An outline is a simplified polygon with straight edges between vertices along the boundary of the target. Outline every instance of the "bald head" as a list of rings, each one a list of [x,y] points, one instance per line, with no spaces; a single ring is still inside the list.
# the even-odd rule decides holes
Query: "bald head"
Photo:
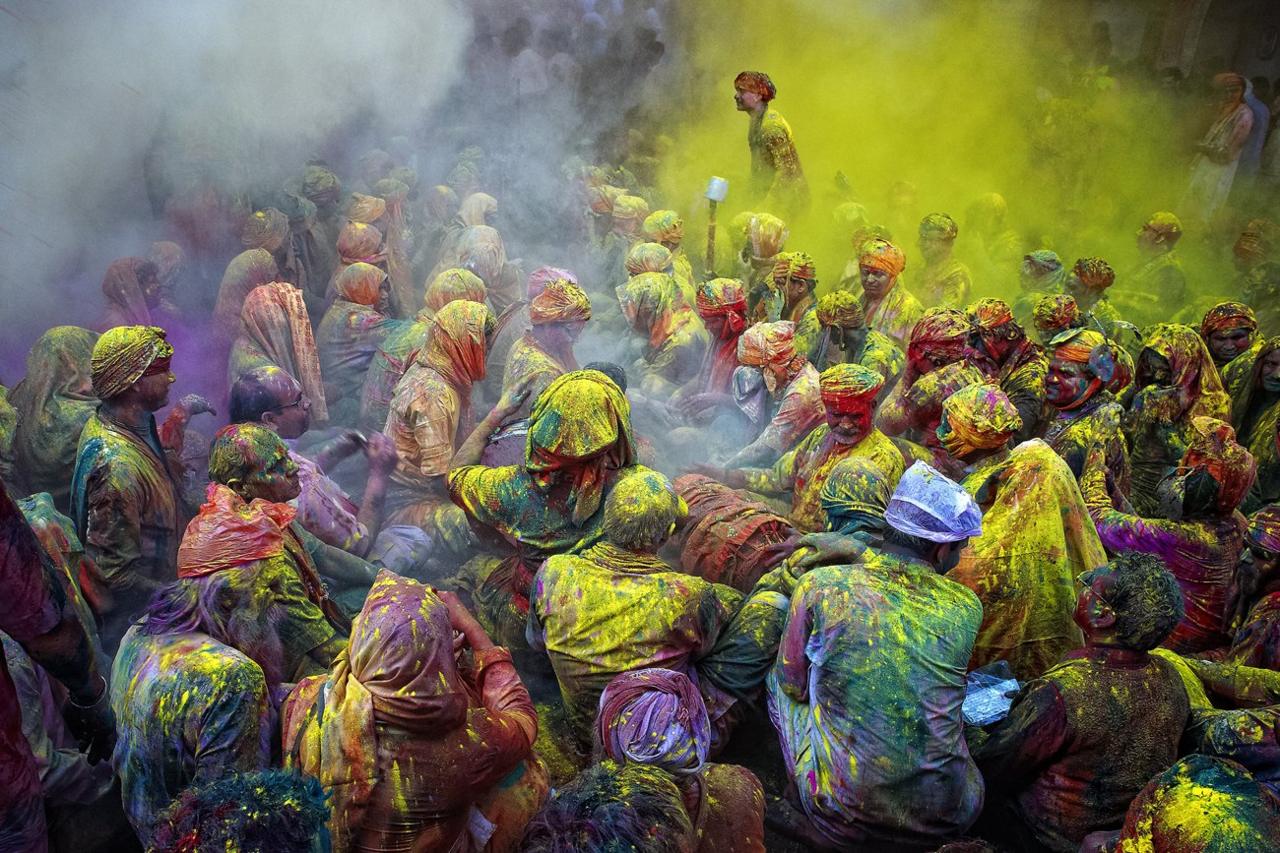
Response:
[[[285,370],[273,365],[258,368],[240,375],[232,386],[230,397],[230,418],[233,423],[258,423],[272,430],[285,439],[294,439],[306,432],[310,422],[310,401],[306,398],[298,381]]]

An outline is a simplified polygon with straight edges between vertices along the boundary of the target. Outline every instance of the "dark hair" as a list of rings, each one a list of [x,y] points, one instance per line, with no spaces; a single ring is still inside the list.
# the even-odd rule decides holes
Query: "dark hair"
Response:
[[[557,790],[527,827],[520,849],[524,853],[672,853],[693,850],[694,831],[678,788],[667,773],[653,766],[630,763],[621,765],[609,760],[581,772],[573,781]]]
[[[902,532],[886,522],[884,530],[884,541],[889,544],[893,544],[913,552],[923,559],[925,555],[929,554],[938,543]]]
[[[329,816],[327,797],[318,779],[280,769],[260,772],[237,774],[186,789],[158,817],[150,849],[159,853],[175,853],[179,851],[236,849],[243,851],[270,851],[274,853],[307,853]]]
[[[618,386],[621,391],[625,393],[628,387],[627,375],[624,368],[616,363],[603,361],[596,361],[583,366],[583,370],[594,370],[603,373],[607,376]]]
[[[231,387],[230,396],[229,416],[232,423],[259,422],[266,412],[279,408],[280,402],[276,397],[270,383],[275,368],[267,367],[260,367],[239,375]]]
[[[1115,613],[1117,638],[1128,648],[1143,651],[1153,649],[1166,638],[1184,617],[1184,607],[1181,591],[1176,580],[1159,559],[1153,555],[1130,551],[1119,554],[1109,562],[1114,574],[1114,584],[1107,597],[1107,602]]]

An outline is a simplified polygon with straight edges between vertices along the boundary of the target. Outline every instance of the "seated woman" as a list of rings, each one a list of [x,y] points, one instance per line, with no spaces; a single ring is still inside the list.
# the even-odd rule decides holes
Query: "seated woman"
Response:
[[[536,574],[530,599],[528,634],[529,646],[547,651],[558,680],[570,723],[582,744],[589,742],[591,725],[603,689],[620,673],[654,667],[694,673],[698,660],[708,653],[743,597],[735,589],[678,572],[657,555],[688,510],[665,476],[636,465],[620,476],[604,503],[603,540],[575,555],[551,555]],[[725,716],[733,702],[708,686],[707,699],[723,744],[730,722]]]
[[[1234,432],[1228,424],[1212,418],[1196,417],[1190,425],[1191,438],[1172,479],[1161,484],[1162,517],[1151,517],[1113,509],[1107,486],[1107,472],[1101,449],[1096,447],[1090,452],[1080,487],[1103,544],[1111,554],[1132,551],[1160,556],[1179,584],[1185,603],[1185,616],[1162,645],[1182,655],[1227,645],[1225,613],[1229,585],[1244,546],[1243,521],[1236,512],[1255,476],[1255,465],[1250,453],[1236,442]]]
[[[256,288],[246,297],[242,311],[240,332],[232,346],[227,368],[228,388],[233,387],[239,378],[261,368],[276,367],[297,380],[310,404],[311,417],[322,426],[329,420],[319,357],[302,291],[285,282],[274,282]]]
[[[384,426],[395,387],[418,351],[424,346],[432,320],[446,304],[455,301],[485,302],[486,292],[483,282],[469,270],[449,269],[440,273],[426,285],[424,305],[413,321],[397,323],[384,339],[367,370],[361,395],[360,429],[379,432]]]
[[[1227,366],[1236,358],[1254,346],[1258,325],[1253,309],[1241,302],[1228,301],[1217,304],[1205,314],[1199,331],[1225,383],[1227,382]]]
[[[385,338],[399,323],[387,313],[391,292],[386,273],[371,264],[357,263],[349,266],[338,277],[336,283],[337,299],[326,312],[317,329],[316,338],[329,404],[334,407],[333,419],[337,424],[354,425],[357,419],[361,391],[369,365]]]
[[[685,303],[674,277],[666,273],[646,272],[632,278],[616,290],[619,303],[642,353],[635,364],[643,376],[638,387],[645,395],[664,399],[696,375],[711,340],[700,319],[691,306]]]
[[[1192,422],[1197,416],[1228,420],[1228,399],[1206,346],[1196,331],[1185,325],[1159,324],[1148,331],[1138,359],[1136,381],[1138,389],[1126,420],[1125,429],[1131,450],[1132,484],[1130,500],[1135,511],[1141,516],[1152,517],[1161,513],[1158,485],[1170,469],[1178,464],[1193,435]]]
[[[392,851],[509,849],[545,798],[548,789],[544,773],[531,754],[538,727],[533,704],[505,649],[496,646],[456,598],[383,570],[378,577],[360,614],[354,619],[350,647],[327,674],[300,681],[282,705],[282,746],[286,761],[332,789],[330,829],[334,851]],[[462,636],[461,650],[455,650],[455,631]],[[471,652],[464,666],[459,654]]]
[[[1125,496],[1129,493],[1130,479],[1129,453],[1121,427],[1124,410],[1110,389],[1122,367],[1119,347],[1092,329],[1071,329],[1052,339],[1049,348],[1050,361],[1045,380],[1046,401],[1051,412],[1043,436],[1045,442],[1066,461],[1077,480],[1083,473],[1085,460],[1090,449],[1099,443],[1104,449],[1106,463],[1114,484],[1113,497]]]
[[[530,327],[512,348],[503,373],[502,386],[504,394],[520,386],[528,389],[526,401],[516,413],[516,417],[526,417],[535,399],[555,378],[579,368],[572,348],[591,317],[591,305],[587,294],[574,283],[558,279],[546,285],[545,289],[532,300],[530,307]]]
[[[1250,519],[1246,540],[1247,550],[1235,572],[1228,607],[1229,627],[1234,635],[1230,645],[1220,656],[1228,663],[1280,671],[1280,505],[1271,505],[1254,514]]]
[[[1258,465],[1258,477],[1242,508],[1246,512],[1252,512],[1266,505],[1280,501],[1280,357],[1280,337],[1273,337],[1259,343],[1232,363],[1224,372],[1224,381],[1231,396],[1231,421],[1243,445],[1249,449]]]
[[[617,675],[601,694],[595,732],[597,748],[608,760],[654,766],[668,772],[681,790],[682,798],[697,836],[696,851],[708,853],[764,851],[764,792],[756,775],[744,767],[706,762],[711,742],[711,728],[704,702],[696,686],[685,674],[667,669],[645,669]]]
[[[47,491],[60,511],[69,511],[69,493],[81,431],[98,404],[90,379],[90,359],[98,333],[74,326],[57,326],[44,333],[31,348],[26,359],[26,376],[12,390],[9,399],[17,414],[17,423],[13,438],[13,450],[20,493],[32,494]]]

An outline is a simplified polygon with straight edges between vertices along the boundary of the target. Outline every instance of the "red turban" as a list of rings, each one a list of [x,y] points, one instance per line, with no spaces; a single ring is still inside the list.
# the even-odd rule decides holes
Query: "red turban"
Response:
[[[212,482],[207,488],[207,499],[187,527],[178,550],[176,575],[180,578],[201,577],[279,555],[284,551],[284,528],[294,519],[295,511],[290,505],[257,499],[247,502],[226,485]]]
[[[734,89],[757,94],[766,102],[773,100],[776,96],[776,87],[768,75],[763,72],[751,71],[743,71],[736,76],[734,82]]]
[[[895,278],[902,273],[906,265],[905,255],[900,248],[887,240],[881,239],[875,239],[864,246],[859,259],[859,264],[883,271],[889,274],[891,278]]]
[[[1085,287],[1091,290],[1104,290],[1112,285],[1115,280],[1115,272],[1108,262],[1101,257],[1080,258],[1076,263],[1073,272],[1077,280]]]
[[[992,330],[1014,319],[1011,307],[1004,301],[999,299],[987,298],[979,301],[971,309],[974,324],[984,330]]]
[[[870,403],[883,386],[884,378],[876,371],[855,363],[842,363],[829,368],[820,375],[820,391],[822,402],[827,409],[835,413],[842,413]]]

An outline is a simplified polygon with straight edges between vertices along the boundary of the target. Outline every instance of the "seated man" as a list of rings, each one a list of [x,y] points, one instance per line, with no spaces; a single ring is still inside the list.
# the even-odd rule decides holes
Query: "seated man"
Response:
[[[906,265],[905,255],[898,247],[886,240],[876,239],[862,246],[859,261],[862,287],[860,293],[856,293],[869,327],[891,339],[899,347],[906,347],[912,329],[924,314],[923,306],[899,280]]]
[[[221,564],[243,566],[260,561],[278,563],[279,605],[284,612],[278,629],[283,647],[283,680],[288,682],[326,669],[345,645],[351,622],[341,608],[330,599],[317,571],[311,551],[326,547],[300,527],[295,520],[295,509],[286,503],[299,495],[298,470],[282,440],[275,433],[254,424],[232,424],[218,431],[212,443],[209,464],[210,483],[206,501],[185,531],[178,557],[191,565]],[[256,537],[271,546],[269,552],[247,542],[235,544],[246,537]],[[355,560],[354,571],[373,575],[371,565]]]
[[[837,363],[857,363],[876,371],[884,377],[886,387],[892,386],[905,367],[905,355],[888,337],[868,327],[861,306],[849,291],[837,290],[824,295],[817,302],[816,313],[821,329],[817,341],[807,356],[819,372]]]
[[[270,542],[245,536],[224,542],[224,553],[204,552],[200,563],[186,562],[198,556],[187,551],[179,563],[179,580],[160,591],[143,617],[123,638],[112,672],[111,694],[119,735],[113,762],[121,778],[125,811],[144,847],[149,847],[160,814],[190,784],[211,782],[235,773],[266,770],[270,763],[271,714],[268,687],[282,682],[282,648],[277,626],[278,600],[287,570],[277,561],[232,562],[229,558],[251,549],[265,556]]]
[[[1005,659],[1019,679],[1037,677],[1082,643],[1080,632],[1071,619],[1075,600],[1075,577],[1104,563],[1107,558],[1070,469],[1047,444],[1037,438],[1009,448],[1019,426],[1019,414],[1007,396],[993,384],[972,385],[951,395],[945,402],[939,436],[945,448],[969,471],[961,483],[983,510],[983,532],[969,544],[949,578],[971,589],[983,604],[983,618],[970,666],[976,668]]]
[[[582,744],[588,744],[601,692],[617,674],[640,669],[663,668],[690,674],[711,649],[743,597],[734,588],[682,574],[656,555],[688,511],[665,476],[637,465],[622,473],[604,502],[603,541],[575,555],[552,555],[537,573],[530,598],[528,636],[531,647],[548,651],[571,723]],[[732,701],[717,695],[705,695],[714,724],[727,729],[727,721],[720,722]]]
[[[980,358],[972,346],[974,327],[968,315],[957,309],[930,309],[912,328],[905,352],[906,364],[903,374],[877,411],[876,425],[889,436],[909,435],[920,428],[920,398],[911,394],[921,379],[946,368],[964,372],[957,379],[959,387],[981,381],[983,376],[994,372],[993,365]]]
[[[1009,714],[982,740],[973,739],[975,756],[992,791],[982,821],[984,838],[1004,840],[1014,849],[1042,848],[1057,851],[1076,851],[1088,833],[1120,827],[1130,803],[1150,778],[1174,763],[1190,711],[1187,693],[1173,664],[1147,654],[1165,639],[1182,617],[1182,598],[1176,581],[1154,556],[1128,552],[1084,575],[1074,615],[1085,636],[1086,647],[1023,688]]]
[[[1098,332],[1088,329],[1070,329],[1053,338],[1049,346],[1051,359],[1045,380],[1045,395],[1050,411],[1043,438],[1065,460],[1078,480],[1083,474],[1086,458],[1092,446],[1101,445],[1114,487],[1114,494],[1125,495],[1129,492],[1130,473],[1128,449],[1121,427],[1124,409],[1109,389],[1121,368],[1119,348]]]
[[[856,364],[841,364],[828,369],[820,377],[820,387],[826,422],[815,427],[796,448],[783,456],[772,468],[727,470],[703,466],[703,472],[734,488],[746,488],[766,494],[791,496],[791,521],[800,531],[811,532],[825,529],[826,521],[820,502],[820,494],[827,476],[838,462],[849,457],[870,458],[878,465],[887,481],[895,484],[905,468],[903,456],[887,437],[871,424],[876,396],[884,382],[880,374]]]
[[[977,817],[983,798],[983,781],[966,747],[961,709],[965,694],[965,673],[983,612],[976,595],[939,575],[953,566],[968,539],[981,533],[981,512],[964,490],[922,462],[903,475],[886,511],[887,537],[881,551],[866,550],[856,564],[815,567],[801,578],[794,591],[775,666],[768,680],[769,711],[779,733],[789,781],[787,796],[798,800],[803,816],[781,805],[778,819],[793,833],[818,849],[936,849],[948,838],[963,833]]]
[[[1013,443],[1017,444],[1041,434],[1045,399],[1045,381],[1048,363],[1043,349],[1029,339],[1021,325],[1017,323],[1008,304],[999,299],[982,299],[970,308],[970,316],[973,323],[977,348],[990,362],[994,369],[996,382],[1016,408],[1023,424],[1015,434]]]
[[[735,386],[743,385],[751,369],[756,369],[763,380],[763,387],[739,401],[739,405],[753,422],[765,424],[755,440],[740,450],[726,463],[726,467],[769,464],[791,449],[821,420],[822,414],[818,385],[818,372],[796,348],[794,324],[788,321],[755,324],[738,338],[737,351],[741,367],[734,377]]]

